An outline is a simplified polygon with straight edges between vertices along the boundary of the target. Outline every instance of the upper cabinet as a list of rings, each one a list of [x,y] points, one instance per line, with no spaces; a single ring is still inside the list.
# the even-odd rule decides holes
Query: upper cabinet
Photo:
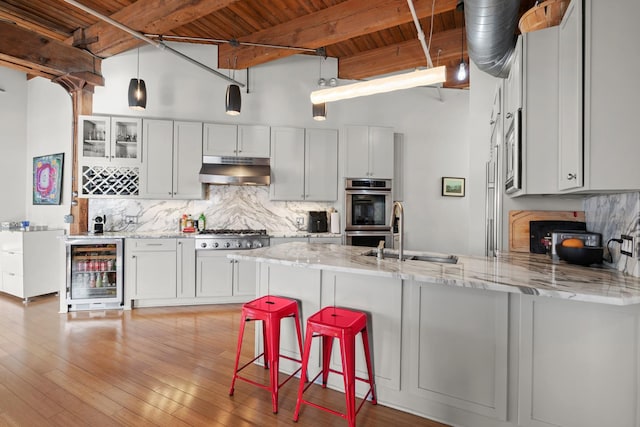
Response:
[[[557,26],[523,34],[519,36],[510,75],[516,73],[520,75],[505,82],[506,95],[506,104],[511,103],[511,111],[507,112],[505,127],[507,130],[512,120],[517,120],[518,109],[520,109],[521,128],[520,133],[520,164],[521,190],[510,195],[517,196],[529,194],[552,194],[557,192],[557,157],[552,154],[558,151],[558,65],[559,58],[558,49],[559,30]],[[515,89],[508,86],[509,82],[520,81]]]
[[[345,176],[351,178],[378,178],[393,179],[394,175],[394,137],[392,128],[368,126],[354,126],[350,125],[345,127],[344,131],[346,147],[346,157]]]
[[[198,175],[202,161],[202,123],[165,120],[152,120],[144,119],[144,126],[143,151],[144,155],[142,171],[140,195],[147,198],[162,199],[174,198],[179,199],[201,199],[203,195],[203,186],[199,181]]]
[[[83,160],[95,163],[100,162],[104,163],[115,162],[119,164],[136,164],[141,162],[140,151],[141,119],[97,116],[79,116],[79,138],[80,144],[79,157]]]
[[[332,201],[337,200],[338,161],[338,134],[336,130],[328,129],[308,129],[285,127],[274,127],[271,131],[271,171],[272,177],[270,189],[270,199],[278,200]]]
[[[78,159],[79,197],[120,197],[137,196],[139,192],[139,176],[141,160],[141,119],[103,116],[78,116]]]
[[[238,125],[207,123],[204,126],[203,155],[208,156],[224,156],[257,157],[266,158],[270,157],[270,127],[262,125]]]
[[[637,18],[640,14],[640,3],[636,0],[618,0],[613,8],[611,2],[604,0],[573,0],[567,10],[560,26],[560,95],[559,186],[561,190],[592,192],[637,190],[640,179],[640,170],[637,166],[637,160],[640,156],[640,146],[635,125],[638,97],[640,93],[640,80],[622,75],[612,77],[611,66],[616,63],[624,64],[624,70],[635,70],[640,68],[640,55],[632,53],[638,51],[637,42],[640,38],[640,28],[637,24]]]
[[[584,183],[583,162],[583,43],[583,32],[582,21],[583,9],[582,0],[575,0],[570,3],[560,24],[559,46],[559,120],[561,125],[559,129],[558,168],[558,190],[567,190],[582,187]]]

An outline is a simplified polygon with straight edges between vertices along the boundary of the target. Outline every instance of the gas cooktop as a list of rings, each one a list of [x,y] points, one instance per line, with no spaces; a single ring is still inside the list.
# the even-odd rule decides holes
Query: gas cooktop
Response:
[[[248,249],[257,248],[265,246],[269,246],[269,237],[266,230],[262,229],[257,230],[249,229],[206,229],[199,232],[196,236],[197,240],[196,249],[201,250],[232,249]]]
[[[202,235],[246,235],[250,236],[263,235],[267,235],[267,231],[264,229],[260,229],[256,230],[252,229],[206,229],[201,231],[197,234]]]

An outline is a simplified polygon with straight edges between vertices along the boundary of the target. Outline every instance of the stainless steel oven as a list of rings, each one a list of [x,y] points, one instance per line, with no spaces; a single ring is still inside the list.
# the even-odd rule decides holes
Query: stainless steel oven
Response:
[[[358,179],[346,179],[345,188],[345,244],[356,246],[378,246],[380,240],[385,240],[385,247],[393,248],[393,237],[390,220],[392,203],[392,181],[385,179],[372,179],[368,178]]]
[[[392,201],[391,180],[378,179],[347,179],[345,187],[345,231],[389,231]]]
[[[521,109],[517,109],[511,121],[508,125],[508,130],[505,137],[505,149],[506,164],[505,187],[505,191],[510,194],[522,189],[522,157],[521,134]]]

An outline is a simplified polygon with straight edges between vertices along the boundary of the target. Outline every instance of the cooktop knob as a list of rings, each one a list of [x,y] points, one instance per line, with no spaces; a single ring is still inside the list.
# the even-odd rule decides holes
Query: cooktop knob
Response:
[[[238,248],[242,247],[241,246],[241,242],[237,241],[235,243],[235,247]]]
[[[203,242],[200,244],[201,248],[205,248],[207,247],[207,243]]]
[[[230,242],[225,242],[224,245],[225,248],[229,248],[230,246]]]
[[[252,247],[252,243],[251,242],[247,242],[246,245],[246,247],[250,249]]]
[[[257,241],[259,242],[255,242],[254,245],[255,248],[261,248],[263,246],[261,242]]]
[[[216,248],[220,245],[219,244],[218,242],[214,242],[213,245],[214,248]]]

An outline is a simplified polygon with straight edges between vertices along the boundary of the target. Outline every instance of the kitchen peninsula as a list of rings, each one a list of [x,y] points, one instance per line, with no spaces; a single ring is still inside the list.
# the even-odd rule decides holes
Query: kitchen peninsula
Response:
[[[474,426],[638,426],[639,378],[640,280],[606,268],[588,268],[552,261],[544,255],[508,253],[494,258],[460,256],[455,264],[383,259],[364,255],[368,248],[347,246],[290,243],[228,255],[235,260],[252,260],[258,263],[258,296],[269,293],[297,298],[301,303],[303,320],[327,305],[347,306],[368,312],[370,316],[375,378],[380,403],[455,425]],[[284,334],[281,351],[295,355],[294,337]],[[334,377],[329,383],[331,387],[342,389]]]

